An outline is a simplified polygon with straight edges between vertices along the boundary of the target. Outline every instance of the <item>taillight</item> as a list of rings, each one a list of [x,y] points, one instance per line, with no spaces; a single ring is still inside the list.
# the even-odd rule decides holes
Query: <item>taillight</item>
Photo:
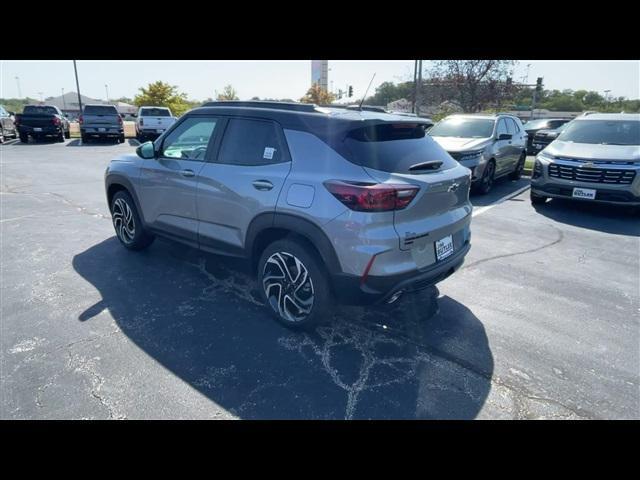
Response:
[[[123,122],[122,117],[119,115],[118,114],[118,118],[119,124],[121,124],[122,126]]]
[[[53,117],[52,121],[53,125],[60,125],[60,123],[61,123],[59,118],[55,117]]]
[[[143,120],[144,119],[140,118],[140,124],[139,122],[140,126],[141,126],[145,125],[144,124]]]
[[[341,202],[350,209],[357,211],[377,212],[399,210],[404,208],[409,205],[418,192],[419,187],[410,185],[357,183],[335,180],[324,182],[325,187]]]
[[[79,123],[82,124],[83,122],[83,115],[80,115],[79,118]]]

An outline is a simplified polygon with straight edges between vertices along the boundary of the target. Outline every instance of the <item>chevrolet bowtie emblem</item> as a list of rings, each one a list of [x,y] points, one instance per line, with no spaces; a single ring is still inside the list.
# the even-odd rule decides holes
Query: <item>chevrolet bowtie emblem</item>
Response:
[[[450,192],[455,192],[459,187],[460,186],[459,183],[454,183],[449,186],[447,191]]]

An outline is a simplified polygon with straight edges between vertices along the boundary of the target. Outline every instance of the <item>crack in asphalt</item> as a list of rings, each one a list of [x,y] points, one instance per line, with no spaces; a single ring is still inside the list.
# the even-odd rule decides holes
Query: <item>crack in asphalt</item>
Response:
[[[547,244],[534,248],[512,253],[498,255],[489,257],[482,259],[476,261],[463,266],[460,270],[471,268],[483,263],[494,260],[504,258],[522,255],[537,252],[541,250],[546,249],[555,245],[559,243],[564,239],[564,235],[563,231],[556,227],[552,225],[548,224],[546,225],[556,230],[558,234],[558,238],[551,242]]]

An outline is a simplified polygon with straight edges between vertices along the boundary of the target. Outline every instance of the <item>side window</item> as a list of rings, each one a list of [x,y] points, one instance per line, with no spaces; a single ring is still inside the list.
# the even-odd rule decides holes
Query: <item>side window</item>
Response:
[[[265,165],[285,162],[289,160],[287,152],[284,147],[278,125],[271,121],[231,118],[226,128],[219,155],[218,162],[226,164],[252,166]]]
[[[510,119],[513,124],[515,131],[515,133],[519,133],[521,130],[519,124],[519,122],[515,119],[512,118]]]
[[[191,117],[185,120],[169,134],[163,142],[161,156],[171,158],[185,159],[199,161],[205,161],[207,147],[210,139],[214,131],[217,121],[215,118]]]
[[[512,135],[516,134],[515,125],[512,119],[508,118],[503,119],[506,123],[507,129],[507,133],[508,133]]]
[[[497,130],[496,135],[497,133],[497,137],[498,137],[503,134],[509,133],[507,129],[506,123],[504,119],[500,119],[498,123]]]

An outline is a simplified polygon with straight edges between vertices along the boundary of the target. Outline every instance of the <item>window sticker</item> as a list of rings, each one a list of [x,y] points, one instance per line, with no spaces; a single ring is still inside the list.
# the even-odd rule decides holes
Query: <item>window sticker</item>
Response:
[[[263,158],[266,159],[270,160],[273,159],[274,154],[276,150],[275,148],[269,147],[265,147],[263,155]]]

